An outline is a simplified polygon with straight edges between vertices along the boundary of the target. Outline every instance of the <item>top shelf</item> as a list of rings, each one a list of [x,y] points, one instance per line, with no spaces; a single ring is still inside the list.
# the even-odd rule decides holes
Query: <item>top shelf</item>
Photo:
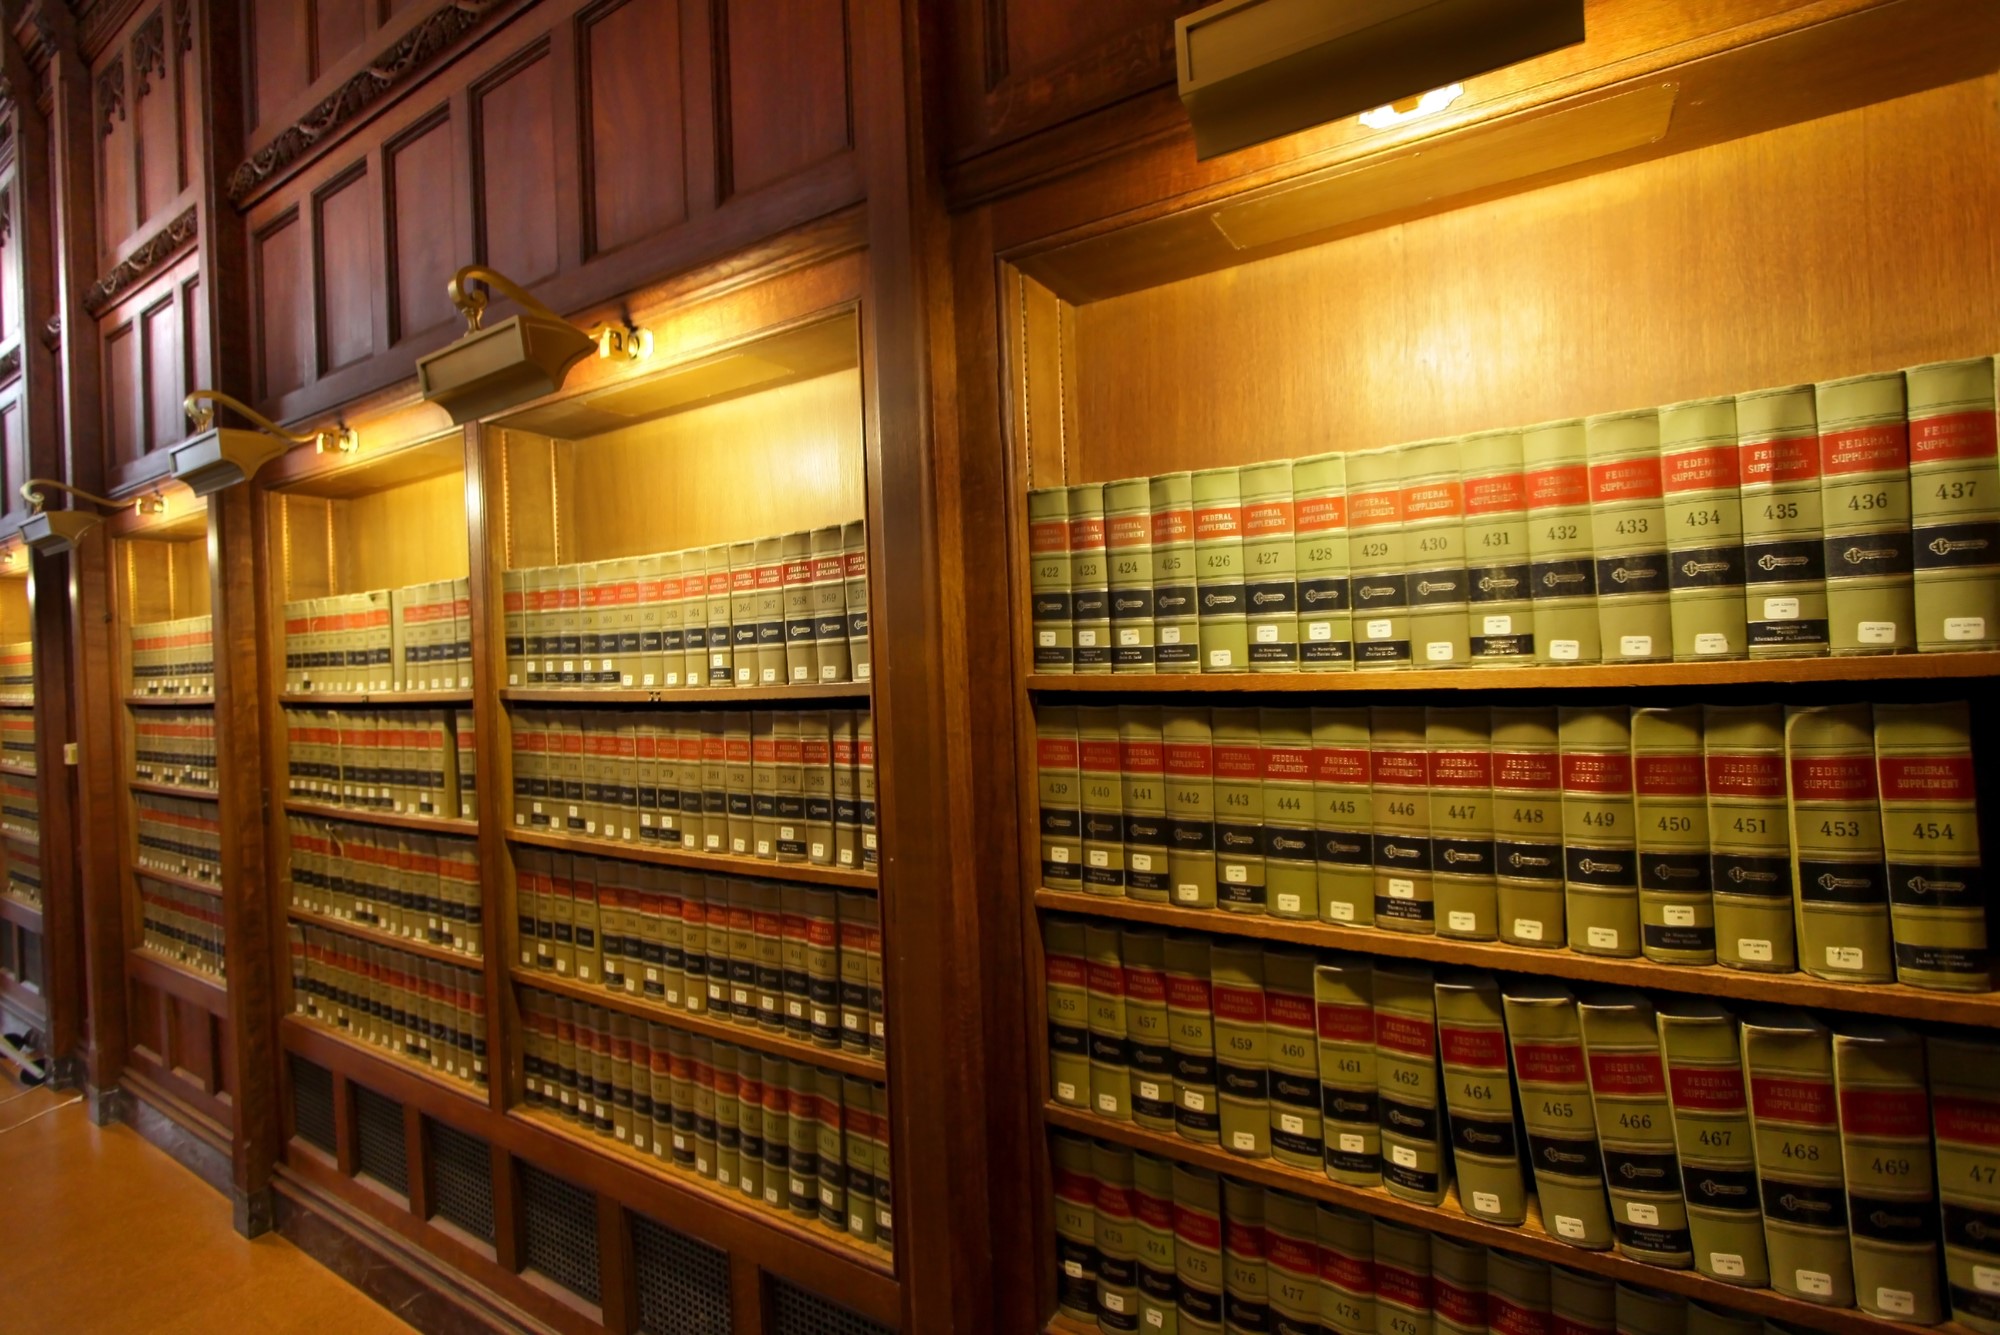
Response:
[[[1462,691],[1696,687],[1753,684],[1979,679],[2000,675],[2000,651],[1981,652],[1562,667],[1427,669],[1365,671],[1205,674],[1033,674],[1026,679],[1029,691],[1059,694],[1227,694]]]

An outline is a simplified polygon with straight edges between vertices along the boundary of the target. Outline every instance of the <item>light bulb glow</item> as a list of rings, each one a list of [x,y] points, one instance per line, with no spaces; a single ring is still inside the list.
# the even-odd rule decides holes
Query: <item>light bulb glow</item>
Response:
[[[1453,84],[1425,92],[1410,109],[1399,112],[1394,105],[1384,105],[1360,114],[1359,120],[1365,127],[1376,130],[1383,130],[1440,113],[1452,105],[1464,95],[1463,84]]]

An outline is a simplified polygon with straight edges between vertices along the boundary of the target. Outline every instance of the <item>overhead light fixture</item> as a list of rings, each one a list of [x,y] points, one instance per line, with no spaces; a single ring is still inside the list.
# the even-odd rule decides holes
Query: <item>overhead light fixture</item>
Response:
[[[1370,129],[1383,130],[1440,113],[1464,96],[1463,84],[1453,83],[1445,87],[1433,89],[1416,98],[1402,100],[1363,112],[1358,117],[1361,124]]]
[[[449,299],[466,317],[467,333],[448,347],[417,360],[421,396],[445,409],[456,424],[483,418],[559,390],[576,363],[595,351],[601,358],[614,355],[609,328],[597,337],[567,321],[502,274],[479,264],[460,268],[448,284]],[[490,328],[482,326],[484,313],[493,291],[513,300],[522,311]],[[624,349],[640,331],[618,330],[617,351],[629,356],[641,355]]]
[[[623,325],[605,324],[594,329],[599,358],[637,361],[651,358],[655,341],[651,330],[627,324]]]
[[[286,451],[291,445],[313,444],[318,452],[352,452],[358,448],[358,435],[349,427],[294,435],[233,398],[216,390],[202,389],[188,394],[183,407],[196,433],[171,451],[172,476],[188,485],[199,497],[252,478],[263,465]],[[213,424],[217,407],[226,407],[255,424],[256,430],[217,427]]]
[[[47,510],[44,489],[56,490],[106,509],[115,510],[131,505],[141,514],[165,512],[165,500],[155,492],[128,502],[106,498],[53,479],[31,478],[20,485],[19,493],[31,508],[20,530],[23,541],[31,549],[49,556],[69,551],[88,530],[100,523],[100,516],[81,510]],[[158,510],[147,508],[157,502]]]

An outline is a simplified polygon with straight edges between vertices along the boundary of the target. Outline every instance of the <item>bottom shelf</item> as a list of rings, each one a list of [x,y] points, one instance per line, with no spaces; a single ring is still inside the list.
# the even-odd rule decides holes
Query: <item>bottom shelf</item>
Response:
[[[1590,1251],[1568,1245],[1545,1230],[1532,1196],[1525,1224],[1513,1228],[1468,1217],[1457,1207],[1455,1189],[1441,1206],[1426,1206],[1402,1199],[1381,1188],[1358,1188],[1268,1159],[1244,1159],[1223,1149],[1049,1103],[1043,1112],[1049,1126],[1118,1144],[1254,1184],[1282,1190],[1417,1229],[1692,1298],[1717,1307],[1780,1320],[1833,1335],[1884,1335],[1918,1328],[1868,1315],[1854,1309],[1825,1307],[1768,1290],[1738,1287],[1705,1277],[1694,1270],[1667,1269],[1628,1259],[1612,1251]],[[1972,1335],[1966,1327],[1945,1322],[1925,1330]],[[1048,1330],[1078,1330],[1077,1324],[1050,1324]]]

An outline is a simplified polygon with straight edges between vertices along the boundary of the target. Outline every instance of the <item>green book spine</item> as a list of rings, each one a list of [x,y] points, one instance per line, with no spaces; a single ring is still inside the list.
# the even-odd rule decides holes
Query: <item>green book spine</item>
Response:
[[[1431,1335],[1433,1328],[1431,1264],[1431,1233],[1408,1228],[1377,1218],[1372,1221],[1373,1249],[1376,1274],[1377,1335]]]
[[[1170,828],[1167,811],[1162,717],[1158,707],[1125,705],[1119,707],[1122,803],[1122,828],[1126,865],[1126,891],[1131,898],[1164,903],[1171,899]]]
[[[1281,1191],[1270,1190],[1265,1193],[1265,1220],[1272,1335],[1323,1335],[1319,1322],[1321,1303],[1321,1256],[1317,1230],[1317,1211],[1312,1201]]]
[[[1907,371],[1914,603],[1917,647],[1924,651],[1992,649],[2000,646],[2000,456],[1996,444],[1996,358],[1990,357],[1916,367]]]
[[[1612,1209],[1614,1235],[1619,1250],[1629,1258],[1669,1268],[1688,1268],[1693,1259],[1680,1171],[1655,1018],[1651,1003],[1636,993],[1616,992],[1582,1002],[1578,1009],[1595,1118]]]
[[[1201,671],[1201,664],[1191,475],[1185,471],[1157,476],[1150,480],[1152,591],[1156,670],[1163,673],[1192,673]]]
[[[1164,951],[1173,1076],[1176,1095],[1176,1132],[1185,1139],[1208,1144],[1219,1143],[1220,1123],[1217,1084],[1217,1054],[1210,982],[1212,959],[1210,940],[1204,936],[1168,936]]]
[[[1483,708],[1425,709],[1431,803],[1430,826],[1437,935],[1459,939],[1490,941],[1498,936],[1489,711]]]
[[[1082,889],[1082,788],[1077,712],[1075,706],[1059,706],[1041,702],[1035,706],[1042,883],[1050,889],[1076,891]]]
[[[1224,1229],[1224,1330],[1231,1335],[1248,1335],[1271,1330],[1268,1235],[1265,1225],[1264,1187],[1223,1178]]]
[[[1874,706],[1875,756],[1897,975],[1899,982],[1937,990],[1984,992],[1992,987],[1981,864],[1969,707],[1963,702]]]
[[[1293,466],[1298,602],[1299,667],[1307,671],[1345,671],[1353,666],[1347,497],[1346,457],[1338,453],[1318,455],[1296,461]]]
[[[1173,1165],[1168,1160],[1136,1151],[1133,1156],[1134,1181],[1133,1198],[1137,1229],[1138,1326],[1145,1331],[1174,1335],[1178,1332],[1178,1281],[1175,1270]]]
[[[1130,1087],[1125,985],[1119,932],[1115,927],[1087,925],[1085,931],[1089,1009],[1089,1049],[1091,1108],[1098,1116],[1121,1121],[1131,1120]]]
[[[1942,1218],[1946,1284],[1953,1320],[1983,1335],[2000,1334],[2000,1231],[1991,1223],[2000,1213],[2000,1044],[1987,1040],[1933,1034],[1926,1037],[1931,1113]]]
[[[1213,710],[1213,779],[1218,904],[1229,911],[1259,914],[1266,912],[1266,837],[1263,821],[1262,750],[1259,711],[1247,708]]]
[[[1157,931],[1129,929],[1120,932],[1126,994],[1125,1006],[1133,1120],[1153,1131],[1170,1132],[1174,1129],[1175,1093],[1165,961],[1165,937]]]
[[[1298,599],[1292,463],[1288,459],[1246,466],[1240,470],[1248,666],[1253,671],[1296,671],[1299,665]]]
[[[1864,982],[1889,982],[1895,975],[1870,711],[1866,704],[1829,708],[1787,708],[1786,737],[1796,930],[1801,969],[1815,977]]]
[[[1830,648],[1835,655],[1907,652],[1916,647],[1912,578],[1910,457],[1904,376],[1899,371],[1821,383],[1816,387]]]
[[[1076,1108],[1090,1108],[1090,1015],[1089,970],[1082,922],[1053,916],[1045,920],[1043,937],[1050,1072],[1050,1095],[1057,1103]]]
[[[1720,1006],[1707,1000],[1675,998],[1660,1005],[1657,1015],[1659,1041],[1667,1072],[1668,1096],[1681,1171],[1695,1268],[1710,1278],[1742,1287],[1761,1288],[1770,1284],[1735,1017]]]
[[[1657,410],[1645,409],[1590,417],[1585,424],[1589,470],[1589,491],[1602,655],[1605,662],[1665,661],[1673,656],[1669,569],[1659,449],[1659,420]]]
[[[1081,1322],[1095,1323],[1099,1260],[1096,1239],[1096,1184],[1093,1171],[1091,1142],[1081,1137],[1055,1131],[1051,1139],[1054,1220],[1058,1269],[1057,1296],[1059,1308],[1067,1315]]]
[[[751,716],[746,713],[731,713],[723,716],[723,730],[726,851],[734,856],[747,857],[752,855],[755,832],[754,801],[755,773],[752,737]]]
[[[1217,869],[1213,742],[1210,715],[1206,709],[1167,708],[1162,711],[1164,774],[1169,843],[1168,869],[1174,903],[1185,908],[1214,908],[1217,901]]]
[[[1335,962],[1317,964],[1314,973],[1317,1050],[1326,1174],[1335,1181],[1364,1188],[1380,1185],[1380,1135],[1374,1040],[1372,965],[1365,957],[1342,957]]]
[[[842,577],[848,675],[855,682],[868,682],[872,677],[868,593],[868,547],[864,520],[850,520],[842,526]],[[826,676],[822,664],[822,680]]]
[[[1945,1299],[1939,1285],[1939,1206],[1933,1182],[1932,1118],[1922,1037],[1900,1026],[1866,1020],[1840,1025],[1833,1039],[1833,1064],[1849,1221],[1856,1305],[1871,1316],[1929,1326],[1945,1319]]]
[[[1640,954],[1640,919],[1636,878],[1629,712],[1622,708],[1563,708],[1559,710],[1564,850],[1565,904],[1571,948],[1579,953],[1629,957]]]
[[[752,852],[758,859],[774,861],[779,859],[780,828],[779,805],[779,742],[777,716],[771,711],[753,711],[752,716],[752,809],[753,823]]]
[[[1205,672],[1237,672],[1247,668],[1248,640],[1240,469],[1216,468],[1190,474],[1201,670]]]
[[[1529,511],[1529,551],[1537,662],[1542,664],[1595,663],[1602,661],[1586,432],[1581,418],[1529,427],[1522,432],[1523,473]]]
[[[1747,1019],[1742,1027],[1743,1065],[1747,1085],[1772,1287],[1784,1295],[1831,1307],[1853,1306],[1854,1290],[1829,1031],[1801,1012],[1779,1012]]]
[[[1072,568],[1069,544],[1068,489],[1059,487],[1030,491],[1028,498],[1031,618],[1034,637],[1033,668],[1038,673],[1074,672],[1075,646],[1071,620],[1072,592]]]
[[[1487,1335],[1489,1317],[1487,1282],[1487,1249],[1435,1233],[1431,1239],[1433,1321],[1437,1335]]]
[[[1685,706],[1675,709],[1634,709],[1631,721],[1636,856],[1641,915],[1641,944],[1644,957],[1664,964],[1713,964],[1716,957],[1701,707]]]
[[[1411,664],[1409,599],[1399,455],[1393,448],[1352,453],[1347,458],[1349,547],[1351,571],[1353,660],[1355,669],[1391,669]]]
[[[1321,1290],[1320,1325],[1330,1335],[1376,1335],[1376,1291],[1372,1221],[1368,1216],[1322,1203],[1315,1208],[1321,1260]]]
[[[1264,836],[1266,851],[1267,907],[1273,917],[1314,920],[1319,916],[1318,887],[1314,817],[1313,755],[1310,710],[1303,708],[1264,708],[1259,711]]]
[[[1228,1151],[1249,1158],[1270,1157],[1270,1049],[1264,988],[1262,950],[1254,945],[1217,942],[1211,946],[1211,982],[1221,1143]]]
[[[785,556],[783,539],[778,537],[760,538],[756,544],[756,597],[755,602],[757,683],[772,686],[788,682],[786,616],[784,582]]]
[[[1114,706],[1082,706],[1078,708],[1080,777],[1082,786],[1082,889],[1091,894],[1119,897],[1125,895],[1125,858],[1123,842],[1122,769],[1119,710]]]
[[[1679,662],[1745,658],[1747,652],[1742,509],[1735,398],[1727,396],[1662,407],[1659,414],[1661,469],[1669,564],[1669,597],[1674,659]]]
[[[1460,1207],[1470,1216],[1512,1227],[1525,1220],[1527,1193],[1516,1133],[1501,997],[1491,975],[1462,971],[1440,975],[1435,988],[1439,1047]]]
[[[1471,657],[1467,612],[1469,608],[1463,484],[1460,475],[1460,450],[1457,438],[1410,444],[1399,451],[1404,548],[1409,569],[1407,581],[1412,662],[1427,667],[1463,666]]]
[[[1503,990],[1503,1008],[1513,1070],[1541,1212],[1549,1233],[1581,1248],[1604,1251],[1613,1245],[1612,1223],[1606,1199],[1602,1161],[1588,1083],[1575,1001],[1567,990],[1555,984],[1520,981]]]
[[[1069,567],[1066,490],[1058,488],[1029,495],[1032,619],[1036,638],[1035,663],[1037,671],[1069,671],[1073,661],[1073,640],[1069,632]],[[836,524],[811,531],[812,571],[813,655],[818,682],[841,682],[853,679],[853,666],[847,615],[844,526]],[[694,628],[690,626],[688,648],[694,651]]]
[[[810,531],[799,531],[782,537],[781,593],[785,662],[786,666],[784,680],[791,684],[813,684],[817,679],[816,639],[813,600],[813,568]],[[657,658],[659,651],[654,649],[652,656]]]
[[[1172,1169],[1176,1276],[1178,1283],[1179,1328],[1183,1335],[1219,1335],[1223,1329],[1224,1278],[1223,1237],[1223,1204],[1221,1180],[1213,1173],[1177,1164]]]
[[[1313,747],[1315,853],[1317,866],[1319,914],[1323,921],[1365,925],[1374,923],[1373,822],[1368,711],[1364,709],[1314,708],[1311,712]]]
[[[1567,943],[1564,898],[1563,818],[1558,719],[1553,708],[1497,708],[1491,711],[1490,747],[1498,933],[1502,942],[1531,949],[1558,949]]]
[[[1558,1266],[1549,1266],[1547,1270],[1549,1325],[1552,1335],[1614,1335],[1616,1328],[1616,1286],[1611,1280]]]
[[[1094,1301],[1099,1329],[1107,1334],[1139,1331],[1139,1302],[1138,1277],[1140,1228],[1135,1207],[1133,1153],[1129,1148],[1100,1142],[1092,1142],[1092,1164],[1096,1190],[1094,1203],[1095,1243],[1098,1256],[1098,1277]]]
[[[1112,659],[1105,491],[1103,484],[1079,484],[1068,487],[1069,541],[1071,569],[1071,622],[1074,635],[1074,666],[1077,673],[1102,673],[1111,671]]]
[[[1115,481],[1105,485],[1106,529],[1113,672],[1151,672],[1155,670],[1153,522],[1150,507],[1151,483],[1146,477]]]
[[[1378,965],[1373,974],[1377,1089],[1382,1148],[1380,1163],[1384,1187],[1393,1195],[1427,1205],[1441,1204],[1450,1183],[1450,1165],[1444,1139],[1443,1112],[1437,1054],[1434,979],[1429,967],[1397,963]]]
[[[1309,953],[1271,949],[1265,951],[1263,967],[1270,1074],[1270,1141],[1273,1155],[1279,1162],[1314,1171],[1323,1171],[1325,1154],[1319,1081],[1314,982],[1315,957]]]
[[[1498,1249],[1488,1249],[1486,1270],[1489,1329],[1494,1335],[1584,1335],[1588,1328],[1555,1313],[1551,1293],[1553,1280],[1552,1269],[1547,1263],[1515,1256]],[[1566,1276],[1573,1272],[1557,1271]]]
[[[1375,926],[1387,930],[1431,934],[1434,930],[1428,748],[1422,707],[1373,707],[1370,711],[1371,781],[1374,808]]]
[[[1644,1288],[1632,1283],[1620,1282],[1615,1287],[1615,1327],[1619,1335],[1685,1335],[1687,1299],[1683,1296]]]
[[[1513,430],[1483,432],[1461,438],[1460,453],[1469,611],[1469,646],[1472,659],[1480,665],[1519,665],[1534,661],[1535,645],[1528,507],[1521,432]]]
[[[1790,819],[1787,808],[1782,706],[1702,706],[1702,728],[1717,960],[1725,966],[1763,972],[1791,972],[1798,967],[1794,936]]]
[[[758,684],[758,631],[759,597],[756,543],[751,541],[730,544],[726,549],[729,563],[729,629],[734,685],[741,686]]]

